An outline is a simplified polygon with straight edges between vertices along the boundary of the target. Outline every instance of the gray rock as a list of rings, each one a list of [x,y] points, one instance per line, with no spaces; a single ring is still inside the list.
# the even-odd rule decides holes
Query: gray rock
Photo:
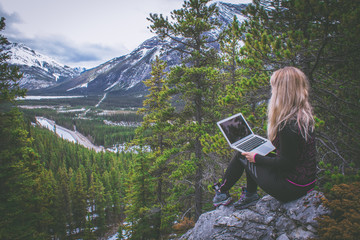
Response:
[[[316,229],[317,223],[314,218],[330,212],[321,203],[322,192],[313,191],[305,196],[297,200],[287,203],[282,203],[268,195],[259,200],[257,204],[247,209],[238,210],[231,206],[221,206],[215,210],[202,214],[196,224],[194,228],[190,230],[179,239],[195,240],[216,239],[222,240],[243,239],[269,239],[278,240],[305,239],[316,236]]]
[[[293,201],[282,205],[284,211],[287,211],[287,215],[293,220],[297,222],[304,223],[307,225],[310,225],[317,228],[317,223],[314,218],[320,215],[323,215],[329,212],[324,206],[320,204],[323,194],[316,191],[312,191],[311,193],[301,198],[301,201]],[[316,213],[316,216],[313,214]]]
[[[289,239],[285,233],[281,235],[275,240],[289,240]]]
[[[315,236],[314,235],[312,232],[307,231],[303,229],[301,228],[303,227],[300,227],[296,229],[289,235],[290,239],[304,240],[308,239]]]
[[[286,216],[281,216],[276,220],[275,224],[275,228],[281,230],[280,232],[287,232],[291,230],[296,228],[296,224],[292,221]]]

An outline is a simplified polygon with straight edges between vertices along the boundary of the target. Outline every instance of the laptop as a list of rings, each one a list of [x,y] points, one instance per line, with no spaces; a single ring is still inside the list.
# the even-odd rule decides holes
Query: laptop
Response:
[[[255,135],[249,126],[242,114],[238,112],[238,114],[232,116],[228,118],[222,120],[217,123],[221,131],[225,137],[230,146],[238,151],[243,152],[254,152],[264,156],[273,151],[275,148],[270,140],[264,138],[258,135]]]

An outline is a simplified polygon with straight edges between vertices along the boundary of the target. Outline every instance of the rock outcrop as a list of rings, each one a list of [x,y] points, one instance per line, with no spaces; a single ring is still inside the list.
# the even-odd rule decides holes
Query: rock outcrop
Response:
[[[221,206],[215,210],[201,215],[194,228],[190,230],[179,239],[200,240],[219,239],[223,240],[244,239],[270,239],[279,240],[298,239],[298,240],[311,238],[316,236],[316,231],[317,223],[314,218],[329,212],[321,203],[322,193],[316,191],[312,191],[305,196],[297,200],[287,203],[282,203],[268,195],[259,200],[256,205],[242,210],[235,209],[232,205],[228,206]]]

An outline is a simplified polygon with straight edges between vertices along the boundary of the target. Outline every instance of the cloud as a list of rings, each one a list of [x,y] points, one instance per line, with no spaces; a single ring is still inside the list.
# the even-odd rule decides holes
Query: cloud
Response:
[[[29,47],[44,54],[52,57],[56,60],[61,63],[65,63],[74,67],[79,65],[87,67],[94,66],[93,64],[100,64],[115,57],[118,57],[128,52],[123,46],[115,47],[106,46],[99,44],[89,43],[81,44],[81,46],[75,44],[64,36],[59,35],[57,36],[38,37],[32,38],[21,38],[11,39],[11,41],[23,43]]]
[[[10,14],[11,13],[6,12],[0,2],[0,17],[4,17],[6,18],[5,22],[6,26],[3,33],[10,42],[18,43],[22,43],[34,50],[51,57],[60,63],[65,63],[74,67],[79,66],[92,67],[102,63],[115,57],[120,57],[129,51],[122,45],[116,46],[117,47],[106,46],[102,44],[92,43],[83,43],[79,45],[74,44],[71,40],[64,36],[60,35],[27,37],[25,34],[18,30],[16,25],[24,23],[19,14],[15,12]]]
[[[45,52],[50,55],[57,56],[67,62],[86,61],[95,61],[101,59],[100,53],[105,51],[110,52],[112,49],[109,47],[100,46],[96,44],[86,44],[81,46],[77,46],[72,43],[63,36],[52,36],[54,37],[39,38],[26,40],[24,39],[21,41],[28,44],[32,47],[40,50]]]
[[[5,22],[6,26],[5,29],[5,33],[8,35],[14,36],[18,34],[19,34],[19,32],[14,25],[23,23],[23,21],[18,13],[15,12],[11,14],[5,11],[1,3],[0,4],[0,17],[4,17],[6,19]]]

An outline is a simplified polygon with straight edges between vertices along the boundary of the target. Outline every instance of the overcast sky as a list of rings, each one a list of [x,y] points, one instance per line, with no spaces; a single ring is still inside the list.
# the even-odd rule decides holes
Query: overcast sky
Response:
[[[0,0],[0,17],[6,17],[6,28],[3,34],[12,42],[24,43],[34,50],[52,57],[61,63],[74,67],[80,66],[88,68],[94,67],[111,59],[129,53],[145,40],[153,36],[147,28],[151,24],[146,19],[150,13],[158,13],[169,17],[171,10],[182,8],[183,0]],[[223,2],[238,3],[248,3],[252,0],[223,0]]]

